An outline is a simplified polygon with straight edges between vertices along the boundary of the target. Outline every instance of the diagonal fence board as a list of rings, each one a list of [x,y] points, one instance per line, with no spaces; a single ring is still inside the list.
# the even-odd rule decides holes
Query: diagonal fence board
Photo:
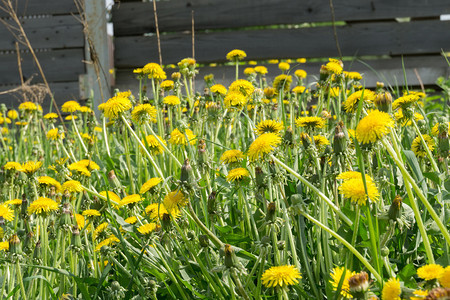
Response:
[[[361,72],[364,76],[364,82],[367,87],[372,88],[376,86],[377,81],[388,83],[393,85],[397,84],[400,85],[404,84],[404,80],[401,57],[394,58],[358,61],[344,61],[344,69],[348,70]],[[404,57],[403,61],[407,74],[407,81],[408,85],[419,86],[421,81],[425,85],[434,85],[438,76],[444,76],[446,77],[450,75],[450,69],[444,57],[437,55],[431,56],[420,56]],[[203,79],[205,75],[213,74],[216,82],[228,86],[235,78],[235,66],[219,66],[217,67],[200,67],[195,82],[196,90],[202,91],[205,86]],[[120,90],[131,90],[136,96],[139,88],[139,82],[136,78],[131,69],[122,69],[117,72],[116,77],[117,82],[116,87]],[[308,74],[308,83],[310,84],[318,79],[321,62],[308,62],[304,64],[291,63],[291,74],[298,69],[304,69]],[[268,69],[267,81],[270,85],[275,77],[281,73],[276,64],[265,64]],[[242,65],[240,68],[240,78],[247,78],[243,74],[243,70],[251,65]],[[166,72],[169,78],[171,73],[179,70],[165,68]],[[416,77],[416,70],[420,78]]]
[[[171,0],[156,2],[158,15],[158,24],[161,32],[191,30],[191,11],[195,13],[195,30],[216,29],[223,29],[253,26],[263,26],[285,24],[299,24],[307,22],[331,22],[331,14],[328,0],[307,0],[303,1],[283,0],[193,0]],[[335,19],[339,21],[360,21],[393,19],[399,17],[413,17],[417,18],[432,17],[438,17],[443,14],[450,14],[450,6],[447,0],[399,0],[395,1],[387,0],[370,1],[352,0],[334,1]],[[155,25],[152,2],[120,2],[113,6],[112,19],[116,36],[139,35],[155,31]]]
[[[84,37],[82,24],[72,15],[65,15],[63,16],[48,16],[42,17],[21,19],[22,25],[33,48],[37,49],[44,48],[54,48],[52,49],[67,48],[84,47]],[[0,26],[0,51],[10,50],[14,50],[16,39],[3,23]],[[19,44],[21,49],[26,49],[25,45]],[[10,20],[6,20],[9,24],[14,25],[14,23]]]
[[[36,53],[38,59],[49,82],[72,81],[78,80],[79,75],[85,73],[85,67],[83,62],[84,58],[84,48],[75,48],[73,49],[68,49],[39,52]],[[20,80],[16,53],[11,52],[0,55],[0,65],[4,70],[8,70],[8,72],[0,72],[0,85],[9,84],[20,84]],[[33,75],[33,83],[42,82],[41,76],[34,60],[30,53],[20,53],[22,68],[22,73],[26,82]]]
[[[13,7],[19,17],[23,16],[42,15],[54,15],[65,14],[78,13],[74,0],[56,0],[58,1],[50,0],[12,0]],[[8,14],[4,11],[0,9],[0,18],[8,17]],[[5,7],[2,3],[0,7]]]
[[[286,29],[268,30],[270,29],[225,32],[199,33],[195,35],[196,58],[202,62],[224,61],[227,52],[236,48],[245,50],[250,59],[261,60],[277,57],[282,58],[313,57],[330,57],[337,56],[337,52],[332,27],[317,27],[316,28]],[[448,51],[450,47],[450,21],[427,20],[402,23],[392,22],[360,23],[337,27],[337,32],[341,49],[344,56],[418,54],[438,53],[442,49]],[[115,65],[119,68],[142,66],[146,63],[158,61],[157,41],[155,36],[137,36],[133,37],[115,37]],[[162,55],[164,64],[175,63],[186,57],[191,57],[191,34],[176,33],[161,36]],[[418,37],[426,37],[426,42]]]

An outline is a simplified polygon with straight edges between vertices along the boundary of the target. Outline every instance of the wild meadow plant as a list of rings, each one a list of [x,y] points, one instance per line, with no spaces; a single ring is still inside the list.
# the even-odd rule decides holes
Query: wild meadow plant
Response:
[[[116,91],[114,97],[94,108],[92,98],[83,106],[76,101],[68,101],[60,108],[66,115],[66,124],[57,124],[58,115],[51,112],[44,115],[38,103],[22,102],[17,111],[1,106],[0,131],[2,179],[0,198],[0,298],[7,299],[361,299],[450,299],[449,233],[450,209],[448,94],[431,95],[405,87],[388,88],[380,82],[374,90],[363,87],[364,77],[356,72],[346,72],[341,60],[331,59],[321,67],[319,77],[309,76],[299,67],[305,60],[279,62],[280,73],[271,83],[266,77],[268,68],[252,64],[240,76],[239,67],[246,55],[243,50],[233,50],[225,57],[236,66],[236,79],[227,89],[210,75],[205,77],[206,89],[201,92],[193,90],[198,66],[194,58],[183,59],[169,78],[160,64],[150,63],[134,71],[141,89],[135,96],[129,91]]]

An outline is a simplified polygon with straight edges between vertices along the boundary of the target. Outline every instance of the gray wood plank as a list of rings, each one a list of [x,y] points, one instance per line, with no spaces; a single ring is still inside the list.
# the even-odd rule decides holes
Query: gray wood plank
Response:
[[[235,48],[245,50],[249,59],[261,60],[273,58],[322,57],[330,57],[338,55],[331,27],[317,27],[313,28],[265,30],[250,30],[225,32],[199,33],[195,35],[196,57],[199,62],[224,61],[227,52]],[[404,23],[389,22],[365,23],[357,23],[336,28],[343,56],[418,54],[439,53],[441,48],[448,51],[450,47],[450,21],[427,20]],[[115,37],[115,64],[118,68],[142,66],[148,62],[158,61],[157,41],[155,36],[141,36],[137,37]],[[162,57],[164,64],[175,63],[182,59],[191,55],[191,38],[190,34],[176,33],[161,36]]]
[[[366,87],[375,87],[378,80],[394,86],[397,84],[404,85],[404,80],[402,66],[402,59],[398,57],[388,59],[364,60],[363,62],[356,60],[352,62],[348,61],[344,62],[344,69],[350,71],[355,71],[363,73]],[[442,56],[408,56],[404,57],[405,68],[407,75],[407,84],[415,86],[419,86],[420,84],[414,70],[416,69],[424,85],[434,85],[439,76],[450,76],[450,69]],[[235,78],[235,68],[232,66],[221,66],[217,67],[201,67],[195,81],[196,91],[202,91],[205,86],[203,79],[206,74],[213,74],[216,82],[225,85],[227,88]],[[139,85],[131,69],[123,69],[116,72],[116,88],[123,90],[130,89],[137,96]],[[308,74],[307,81],[311,83],[317,80],[321,64],[320,62],[308,62],[304,64],[291,63],[291,73],[298,69],[304,69]],[[269,83],[273,81],[274,77],[281,73],[276,64],[264,64],[268,70],[267,79]],[[250,65],[244,65],[240,67],[240,78],[247,78],[243,74],[243,70]],[[164,69],[169,75],[178,69]]]
[[[72,15],[66,15],[64,16],[53,16],[33,18],[27,18],[21,19],[22,25],[34,49],[45,48],[65,48],[84,47],[84,38],[82,24]],[[15,49],[14,45],[16,41],[15,37],[10,33],[4,24],[0,24],[0,36],[2,37],[0,40],[0,51],[11,50]],[[25,49],[27,46],[20,45],[21,49]],[[13,25],[12,21],[7,21]]]
[[[158,19],[160,31],[174,31],[191,30],[191,11],[195,11],[195,26],[197,30],[209,29],[232,28],[281,24],[300,24],[306,22],[331,22],[331,14],[328,0],[245,0],[171,0],[157,2]],[[340,0],[334,2],[335,17],[337,21],[373,20],[390,19],[398,17],[431,17],[450,13],[450,6],[448,0],[379,0],[375,1],[361,0]],[[114,6],[112,12],[112,19],[116,36],[133,35],[154,32],[153,3],[149,2],[137,2],[119,3]]]
[[[75,13],[79,13],[73,0],[19,0],[15,0],[11,2],[13,2],[15,10],[18,16],[22,16],[39,15],[43,14],[48,15],[66,14]],[[0,10],[0,17],[6,17],[7,15],[4,11]]]
[[[52,89],[57,105],[60,106],[65,102],[69,100],[78,99],[79,97],[79,85],[78,81],[73,81],[69,82],[50,83],[50,88]],[[17,107],[23,100],[17,95],[0,95],[0,103],[5,103],[8,108]],[[46,97],[41,105],[43,107],[44,113],[48,112],[51,102],[50,98]],[[0,86],[0,91],[8,90],[15,87],[13,86]]]
[[[49,82],[68,81],[77,81],[79,75],[85,73],[85,66],[83,62],[84,58],[84,48],[75,48],[73,49],[57,50],[42,52],[38,52],[37,55],[46,77]],[[7,84],[17,84],[21,82],[20,80],[16,53],[5,53],[0,55],[0,85]],[[30,53],[21,53],[22,65],[22,73],[26,80],[33,76],[33,82],[43,82],[34,60]]]

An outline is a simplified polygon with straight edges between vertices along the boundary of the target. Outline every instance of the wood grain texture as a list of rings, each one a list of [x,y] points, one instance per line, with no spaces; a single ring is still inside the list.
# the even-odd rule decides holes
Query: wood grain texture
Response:
[[[36,53],[49,83],[50,82],[73,81],[77,81],[79,75],[85,73],[85,66],[83,62],[84,58],[84,48],[74,48],[76,49],[56,50]],[[9,84],[16,84],[20,83],[19,73],[17,63],[17,58],[16,53],[0,54],[0,66],[3,72],[0,72],[0,85]],[[21,53],[22,65],[22,73],[26,80],[33,76],[33,82],[43,82],[33,58],[30,53]]]
[[[65,14],[78,13],[76,6],[73,0],[15,0],[11,2],[13,2],[15,10],[18,16],[43,15],[58,15]],[[0,18],[8,16],[4,11],[0,10]]]
[[[328,0],[238,0],[171,0],[157,2],[158,20],[160,32],[191,30],[191,11],[195,12],[195,30],[247,27],[252,26],[261,26],[283,24],[300,24],[306,22],[331,22],[331,14]],[[450,5],[448,0],[379,0],[375,1],[361,0],[340,0],[334,2],[335,17],[337,21],[385,20],[400,17],[433,17],[450,13]],[[116,36],[133,35],[139,35],[146,33],[155,32],[155,26],[152,1],[148,2],[120,2],[113,7],[112,14],[112,20]]]
[[[247,59],[261,60],[273,58],[322,57],[332,57],[337,55],[335,43],[331,26],[313,28],[266,30],[251,30],[228,32],[200,33],[196,34],[196,59],[200,62],[224,61],[227,52],[233,49],[241,49],[247,52]],[[359,23],[338,27],[337,32],[343,56],[418,54],[439,53],[441,48],[448,51],[450,47],[450,21],[427,20],[404,23],[389,22],[365,23]],[[119,68],[134,67],[141,66],[149,62],[158,61],[157,45],[155,36],[141,36],[137,37],[115,37],[115,65]],[[182,59],[191,55],[191,35],[178,33],[161,36],[162,55],[164,64],[175,63]]]
[[[82,25],[73,15],[66,15],[64,16],[53,16],[34,18],[29,18],[21,19],[22,25],[34,49],[51,48],[56,49],[65,48],[84,47],[84,37]],[[2,37],[0,40],[0,51],[10,50],[14,50],[16,39],[7,28],[4,24],[0,24],[0,36]],[[13,21],[6,21],[10,24],[14,26]],[[26,49],[26,46],[20,45],[21,49]]]
[[[56,101],[58,106],[61,106],[65,102],[69,100],[78,99],[79,97],[79,85],[78,81],[72,81],[68,82],[50,83],[50,88],[52,89]],[[8,108],[18,107],[18,106],[23,100],[16,95],[0,95],[0,103],[4,103]],[[51,102],[50,98],[46,97],[41,105],[43,106],[44,113],[48,112]],[[0,86],[0,91],[10,90],[16,86],[10,85],[8,86]]]
[[[351,71],[358,71],[364,75],[364,82],[367,87],[375,87],[377,81],[381,81],[393,85],[397,84],[402,85],[404,81],[402,66],[402,59],[399,57],[389,59],[367,60],[362,62],[357,60],[352,62],[346,61],[343,69]],[[420,56],[404,57],[404,62],[407,74],[407,84],[415,86],[420,86],[419,81],[413,69],[416,69],[424,85],[434,85],[438,76],[450,76],[450,70],[444,58],[436,55],[437,56]],[[196,78],[195,85],[197,91],[202,91],[205,85],[203,79],[206,74],[213,74],[216,82],[228,86],[232,82],[235,75],[235,68],[232,66],[221,66],[219,67],[203,67],[199,69],[199,73]],[[124,69],[118,71],[116,75],[116,84],[115,88],[122,90],[130,89],[136,96],[138,92],[138,83],[131,69]],[[290,73],[294,73],[298,69],[303,69],[308,73],[307,82],[310,84],[317,80],[321,63],[316,62],[312,63],[308,63],[302,64],[292,63]],[[270,84],[276,76],[281,73],[276,64],[265,65],[268,69],[267,80]],[[240,78],[247,78],[243,74],[243,70],[250,65],[240,66]],[[165,69],[168,75],[178,70],[176,69]],[[377,70],[376,74],[373,70]]]

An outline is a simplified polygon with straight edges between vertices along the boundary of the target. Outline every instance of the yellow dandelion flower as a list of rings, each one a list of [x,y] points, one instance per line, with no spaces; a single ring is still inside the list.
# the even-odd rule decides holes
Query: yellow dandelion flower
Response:
[[[413,292],[413,296],[410,297],[410,300],[422,300],[426,299],[426,296],[428,296],[428,291],[426,290],[414,290]]]
[[[262,134],[271,132],[276,134],[280,134],[281,130],[283,130],[284,127],[282,123],[272,120],[266,120],[259,122],[255,129],[255,132],[260,135]]]
[[[246,54],[243,50],[235,49],[227,53],[226,58],[227,60],[231,61],[235,61],[244,59],[247,55]]]
[[[272,59],[268,60],[268,63],[271,64],[278,64],[279,62],[279,60],[277,59]]]
[[[22,111],[33,112],[31,111],[36,111],[38,108],[36,104],[32,102],[28,101],[26,102],[24,102],[19,105],[18,109]]]
[[[254,69],[255,72],[260,75],[264,75],[268,73],[268,71],[266,67],[264,66],[256,66]]]
[[[196,141],[196,136],[190,129],[186,129],[184,135],[179,129],[175,128],[171,133],[170,136],[169,143],[175,145],[185,145],[189,142],[190,144],[195,145]],[[186,138],[187,135],[187,140]]]
[[[220,158],[220,161],[226,164],[234,163],[237,162],[241,162],[244,158],[244,154],[242,151],[238,150],[228,150],[224,152]]]
[[[306,78],[307,76],[307,72],[305,70],[299,69],[295,71],[294,74],[296,76],[299,78]]]
[[[67,115],[69,116],[65,117],[66,118],[64,119],[69,121],[73,119],[74,120],[78,119],[78,116],[74,115]]]
[[[115,119],[122,113],[131,109],[132,107],[131,101],[126,97],[114,96],[104,103],[101,107],[99,105],[99,110],[102,110],[104,115],[108,118],[111,119]]]
[[[54,129],[50,129],[47,133],[46,136],[48,140],[58,140],[59,138],[64,139],[65,135],[64,132],[59,133],[59,129],[57,128],[52,128]]]
[[[361,80],[362,78],[361,74],[358,72],[349,72],[345,71],[343,72],[345,77],[349,79],[357,80]]]
[[[159,227],[158,226],[156,223],[149,223],[147,224],[142,225],[137,228],[138,232],[139,232],[144,235],[150,234],[152,232]]]
[[[146,135],[145,142],[143,138],[142,141],[143,145],[148,146],[148,148],[151,154],[156,155],[161,154],[164,152],[164,148],[162,144],[160,143],[156,137],[152,135],[148,135],[147,137]],[[165,141],[160,136],[156,136],[158,137],[160,141],[162,141],[164,145],[167,145]]]
[[[248,151],[248,155],[251,161],[256,161],[256,160],[264,158],[264,154],[265,155],[273,151],[281,142],[281,137],[274,133],[265,133],[254,140],[250,146]]]
[[[172,213],[173,210],[177,211],[180,206],[185,206],[188,202],[189,198],[185,197],[181,190],[177,190],[169,193],[164,197],[163,204],[167,211],[171,213]]]
[[[77,163],[73,163],[69,165],[68,164],[68,169],[72,171],[75,171],[84,176],[90,177],[91,176],[91,172],[84,166],[76,162]]]
[[[75,218],[77,225],[78,229],[80,230],[84,228],[85,226],[86,225],[84,216],[80,214],[75,214]]]
[[[93,112],[91,108],[87,106],[80,106],[79,111],[83,113],[91,113]]]
[[[335,267],[337,268],[333,268],[331,275],[330,273],[331,278],[330,283],[332,284],[334,292],[335,290],[336,292],[339,286],[342,278],[343,275],[345,277],[342,281],[341,289],[340,293],[343,297],[347,298],[351,298],[349,282],[348,280],[353,276],[356,274],[356,273],[344,268],[345,267]]]
[[[37,162],[33,161],[29,161],[27,162],[22,164],[22,169],[21,171],[28,174],[28,175],[32,175],[33,174],[42,166],[42,162],[40,161]]]
[[[297,86],[293,88],[292,91],[293,93],[297,94],[301,94],[305,92],[305,89],[307,92],[306,87],[302,86]]]
[[[113,207],[117,209],[120,205],[121,199],[118,195],[111,191],[101,191],[99,194],[104,197],[106,198],[105,201],[109,198]]]
[[[234,107],[240,108],[244,106],[247,102],[247,98],[242,94],[238,92],[235,92],[231,91],[225,96],[224,101],[224,103],[227,108]]]
[[[161,82],[160,87],[166,91],[169,91],[173,89],[174,87],[174,81],[170,80],[163,80],[165,81]]]
[[[39,197],[38,199],[34,201],[29,205],[28,210],[27,210],[29,215],[36,214],[40,215],[42,214],[46,214],[50,212],[54,211],[58,209],[58,205],[54,200],[44,197]]]
[[[439,133],[439,125],[441,124],[437,123],[432,127],[431,132],[431,134],[435,136],[437,136]],[[450,123],[449,121],[446,125],[445,123],[445,125],[447,129],[449,135],[450,133]],[[441,125],[443,125],[442,123]]]
[[[39,183],[40,184],[50,186],[56,187],[55,188],[58,193],[61,189],[61,184],[56,180],[48,176],[39,176],[37,179]]]
[[[181,104],[181,102],[179,98],[177,96],[173,95],[169,95],[164,98],[163,103],[168,105],[171,106],[175,106]]]
[[[369,197],[371,201],[377,201],[379,197],[379,193],[377,188],[375,184],[370,176],[366,174],[365,177],[366,177],[367,195],[366,193],[363,180],[361,174],[358,172],[345,172],[336,178],[339,179],[343,179],[344,181],[338,188],[339,192],[344,195],[344,197],[351,200],[351,202],[360,205],[365,205],[368,197]]]
[[[150,104],[140,104],[135,107],[131,113],[131,116],[132,120],[139,124],[142,124],[148,122],[156,122],[157,109],[153,106]]]
[[[414,153],[417,157],[425,157],[427,154],[426,149],[424,148],[420,138],[420,135],[413,140],[411,148]],[[432,137],[424,133],[423,137],[425,141],[430,152],[434,150],[435,146],[435,143]]]
[[[356,134],[358,141],[364,144],[376,142],[379,139],[386,135],[394,125],[394,120],[390,117],[388,113],[383,112],[376,110],[371,110],[358,124],[356,130]]]
[[[295,122],[298,127],[318,128],[323,128],[325,125],[325,121],[323,118],[319,117],[298,117]]]
[[[0,204],[0,217],[8,221],[13,221],[14,217],[14,213],[12,209],[6,204]]]
[[[266,270],[262,275],[261,280],[264,286],[269,287],[283,287],[298,284],[298,279],[301,279],[302,277],[299,271],[295,266],[289,265],[282,266],[278,266],[272,267]]]
[[[153,178],[152,178],[145,182],[140,189],[139,193],[142,194],[143,194],[152,189],[157,185],[163,181],[161,178],[157,177]]]
[[[428,281],[429,280],[437,279],[441,277],[444,272],[444,268],[442,266],[435,264],[428,264],[417,269],[417,275],[421,278]]]
[[[137,203],[142,201],[143,200],[139,194],[131,194],[133,195],[129,195],[123,198],[120,203],[120,207],[122,207],[128,205],[133,205]]]
[[[243,96],[247,97],[251,95],[254,91],[255,88],[252,83],[248,81],[243,79],[239,79],[231,83],[231,84],[229,87],[229,92],[238,92],[242,94]]]
[[[165,208],[164,204],[154,203],[149,205],[145,208],[145,210],[146,214],[150,216],[148,217],[156,222],[158,222],[162,218],[164,214],[170,214],[174,219],[178,218],[181,214],[180,210],[179,210],[178,206],[174,206],[170,212]]]
[[[283,74],[276,76],[273,82],[273,87],[277,92],[281,90],[283,90],[285,93],[289,91],[290,90],[290,86],[292,82],[292,76],[284,74]]]
[[[22,200],[20,199],[11,199],[13,200],[9,200],[4,203],[5,204],[13,206],[20,206],[22,204]]]
[[[317,136],[313,136],[314,140],[315,146],[319,148],[330,144],[329,140],[324,136],[320,135],[315,135]]]
[[[382,300],[401,300],[401,288],[399,279],[395,278],[390,278],[384,285],[382,292]]]
[[[98,210],[92,209],[87,209],[89,210],[84,210],[82,213],[83,216],[88,217],[94,217],[101,216],[101,214]]]
[[[18,113],[17,111],[13,109],[14,110],[9,110],[7,113],[7,117],[13,120],[17,119],[18,117]]]
[[[4,166],[3,168],[6,170],[9,170],[22,171],[22,169],[23,169],[21,164],[16,162],[7,162]]]
[[[278,68],[283,71],[286,71],[290,69],[290,64],[286,62],[281,62],[278,64]]]
[[[441,286],[445,288],[450,288],[450,266],[447,266],[443,271],[438,279]]]
[[[67,101],[62,105],[61,110],[62,112],[73,113],[79,110],[80,110],[81,107],[79,103],[75,101]]]
[[[2,241],[4,242],[0,242],[0,251],[5,251],[5,252],[9,250],[9,242],[7,241]]]
[[[7,124],[11,124],[11,119],[7,118],[0,117],[0,125],[2,125],[6,122]]]
[[[99,170],[100,168],[100,166],[93,161],[91,160],[85,159],[77,162],[77,164],[78,164],[85,167],[89,170],[91,171],[94,170]]]
[[[347,98],[343,104],[345,111],[351,113],[355,112],[358,106],[358,104],[361,99],[367,101],[372,101],[374,100],[376,96],[375,92],[372,91],[367,89],[362,89],[364,90],[360,90],[353,93]]]
[[[114,236],[111,236],[109,237],[97,244],[96,249],[95,247],[95,252],[96,252],[100,251],[102,247],[107,246],[112,246],[121,241],[116,237]]]
[[[59,117],[58,116],[56,113],[48,113],[44,115],[43,118],[49,120],[55,119]]]
[[[166,73],[165,73],[160,65],[156,63],[148,63],[143,67],[142,72],[147,75],[149,79],[152,79],[160,81],[164,80],[167,78]]]
[[[250,75],[255,74],[255,72],[254,68],[249,67],[244,69],[244,74],[246,75]]]
[[[250,175],[247,169],[243,168],[236,168],[231,170],[230,170],[226,178],[227,181],[229,182],[240,181],[245,178],[250,176]]]
[[[220,84],[216,84],[212,86],[211,86],[210,90],[212,93],[219,94],[223,96],[226,95],[227,91],[226,87]]]
[[[414,94],[409,94],[411,95],[407,95],[400,97],[393,102],[392,105],[392,109],[394,110],[400,108],[404,109],[410,106],[418,101],[420,97],[419,96]]]
[[[330,60],[325,66],[328,71],[333,73],[337,75],[338,75],[342,74],[343,70],[342,62],[338,60],[334,59],[328,59]]]
[[[126,218],[124,221],[129,224],[135,224],[138,220],[139,219],[135,216],[131,216],[131,217]]]
[[[62,191],[66,191],[70,193],[82,192],[84,190],[80,182],[75,180],[71,180],[64,182],[62,186]]]
[[[98,237],[100,233],[101,234],[102,233],[108,228],[109,224],[108,222],[104,222],[102,223],[96,227],[96,228],[93,233],[94,238]]]

